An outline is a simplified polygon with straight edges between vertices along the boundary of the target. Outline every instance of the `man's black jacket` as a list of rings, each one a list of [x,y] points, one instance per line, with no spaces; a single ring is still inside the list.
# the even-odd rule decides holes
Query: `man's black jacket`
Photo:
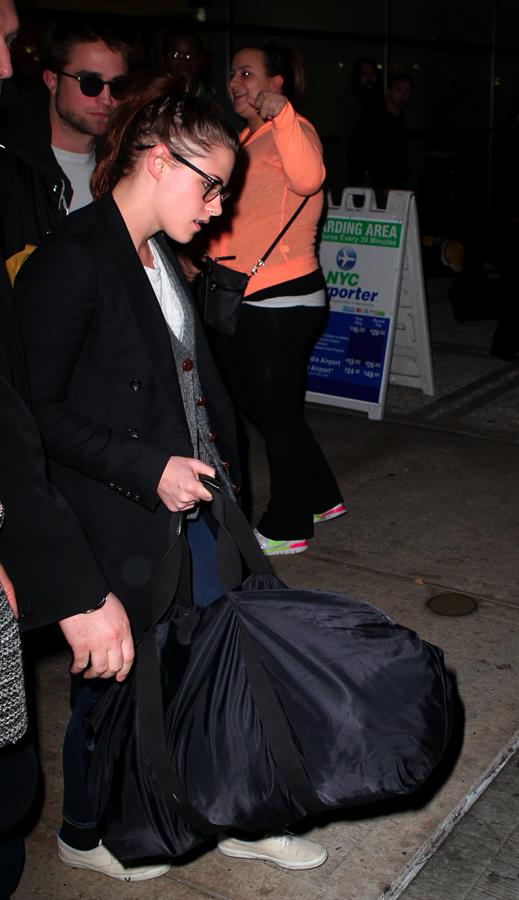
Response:
[[[27,100],[20,96],[17,101],[9,104],[0,129],[0,196],[2,200],[0,219],[0,242],[4,261],[22,250],[27,245],[39,245],[50,233],[58,222],[66,216],[72,197],[72,188],[70,182],[58,163],[51,149],[51,135],[48,105],[48,95]]]
[[[22,630],[38,627],[84,611],[94,606],[109,590],[109,586],[93,554],[76,517],[68,505],[47,481],[45,459],[38,429],[26,403],[28,396],[27,380],[17,318],[4,266],[0,264],[0,498],[5,508],[5,523],[0,532],[0,559],[14,584],[17,596]]]

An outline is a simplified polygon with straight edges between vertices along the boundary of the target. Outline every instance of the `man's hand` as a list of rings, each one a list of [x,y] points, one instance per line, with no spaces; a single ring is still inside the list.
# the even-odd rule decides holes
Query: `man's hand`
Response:
[[[0,583],[4,589],[9,605],[15,618],[18,619],[18,611],[14,587],[8,576],[6,570],[0,562]]]
[[[180,512],[193,508],[199,500],[212,501],[211,493],[199,482],[199,475],[203,474],[215,478],[215,469],[195,458],[177,457],[170,458],[163,472],[157,488],[157,494],[168,509],[173,512]]]
[[[119,683],[126,678],[131,668],[134,658],[134,646],[129,621],[124,607],[114,594],[110,592],[103,607],[96,611],[76,615],[63,619],[59,623],[64,635],[72,650],[73,658],[71,669],[72,674],[84,673],[84,677],[88,679],[98,677],[107,679],[114,676]]]

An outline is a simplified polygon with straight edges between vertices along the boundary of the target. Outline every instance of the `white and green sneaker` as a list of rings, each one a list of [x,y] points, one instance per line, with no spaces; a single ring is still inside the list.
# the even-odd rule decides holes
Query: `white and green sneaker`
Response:
[[[289,555],[301,553],[308,549],[309,543],[308,539],[286,540],[277,540],[271,539],[263,535],[255,528],[254,533],[257,540],[263,553],[268,556],[285,555]]]

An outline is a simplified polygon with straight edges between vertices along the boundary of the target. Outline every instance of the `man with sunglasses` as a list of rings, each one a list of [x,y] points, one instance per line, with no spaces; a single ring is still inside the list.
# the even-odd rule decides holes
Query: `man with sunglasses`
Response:
[[[101,24],[64,21],[53,30],[48,41],[43,62],[43,81],[49,92],[48,106],[36,101],[19,103],[9,111],[7,124],[0,137],[0,143],[6,145],[0,152],[0,190],[6,210],[2,226],[5,259],[12,278],[30,248],[40,243],[64,215],[91,202],[90,179],[95,163],[95,142],[107,131],[111,112],[123,96],[128,70],[129,45]]]

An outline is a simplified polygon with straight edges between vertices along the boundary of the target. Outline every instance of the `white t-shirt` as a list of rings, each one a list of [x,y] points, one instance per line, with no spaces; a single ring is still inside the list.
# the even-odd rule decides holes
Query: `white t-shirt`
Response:
[[[158,253],[151,240],[149,244],[154,260],[155,268],[144,267],[154,291],[165,319],[167,323],[178,340],[182,341],[184,322],[184,312],[179,298],[159,253]]]
[[[90,189],[90,179],[95,166],[95,153],[93,149],[90,153],[79,153],[67,151],[52,145],[52,150],[61,168],[71,183],[73,194],[69,212],[82,208],[92,202],[93,198]]]

